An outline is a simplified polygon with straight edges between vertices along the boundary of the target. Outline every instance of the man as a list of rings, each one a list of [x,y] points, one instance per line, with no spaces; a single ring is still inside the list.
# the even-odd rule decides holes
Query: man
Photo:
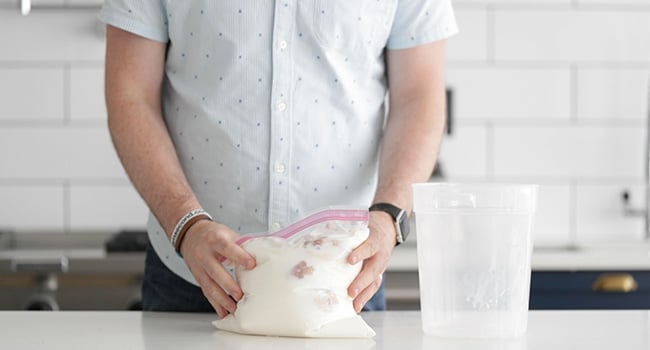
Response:
[[[218,261],[222,256],[249,269],[254,268],[256,260],[234,242],[243,233],[275,231],[312,212],[330,206],[367,206],[374,203],[386,203],[369,214],[370,237],[349,255],[348,263],[364,262],[362,270],[347,290],[358,312],[375,295],[365,309],[385,308],[380,279],[398,239],[395,216],[384,208],[411,211],[411,184],[427,180],[435,162],[444,124],[444,40],[457,31],[449,0],[371,0],[145,1],[107,0],[99,17],[107,23],[106,94],[111,135],[117,151],[130,179],[151,210],[148,231],[154,250],[148,251],[143,290],[143,305],[146,310],[209,311],[210,306],[222,317],[234,311],[243,291]],[[387,119],[385,96],[390,87]]]

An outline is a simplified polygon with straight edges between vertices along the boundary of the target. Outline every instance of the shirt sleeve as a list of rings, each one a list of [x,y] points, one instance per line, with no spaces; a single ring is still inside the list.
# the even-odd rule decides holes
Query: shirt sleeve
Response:
[[[126,0],[105,0],[102,8],[98,16],[101,21],[105,23],[146,38],[157,41],[166,43],[169,39],[168,34],[168,20],[165,6],[162,0],[140,0],[136,1]]]
[[[413,47],[427,43],[448,38],[456,34],[458,29],[453,10],[451,4],[451,0],[398,0],[398,2],[393,23],[387,44],[387,49],[403,49]]]

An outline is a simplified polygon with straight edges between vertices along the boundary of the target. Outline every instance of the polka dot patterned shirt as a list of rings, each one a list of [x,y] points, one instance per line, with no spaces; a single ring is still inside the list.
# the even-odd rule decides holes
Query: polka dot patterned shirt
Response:
[[[113,26],[168,45],[163,92],[163,113],[166,124],[189,182],[202,205],[213,217],[241,234],[274,231],[316,210],[330,206],[369,206],[376,186],[378,151],[385,114],[387,86],[385,71],[384,50],[408,48],[449,37],[458,31],[449,0],[282,0],[220,1],[106,0],[99,18]],[[182,260],[176,256],[161,227],[151,214],[148,227],[152,243],[167,266],[189,281],[195,282]]]

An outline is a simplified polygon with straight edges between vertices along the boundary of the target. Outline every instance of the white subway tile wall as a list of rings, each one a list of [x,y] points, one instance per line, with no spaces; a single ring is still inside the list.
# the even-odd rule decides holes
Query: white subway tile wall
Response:
[[[487,165],[488,143],[487,139],[489,134],[489,130],[481,126],[461,126],[457,129],[452,129],[452,135],[447,136],[441,145],[440,154],[438,160],[438,165],[443,173],[443,177],[464,177],[480,179],[486,177],[488,169]]]
[[[650,78],[647,69],[631,68],[601,68],[585,67],[577,70],[578,79],[576,83],[577,99],[577,115],[578,119],[591,120],[598,119],[602,120],[623,121],[627,120],[636,121],[643,121],[647,118],[648,102],[650,98]]]
[[[452,62],[447,74],[447,81],[449,86],[457,91],[455,108],[459,119],[514,119],[521,120],[540,119],[549,120],[560,119],[569,120],[571,111],[571,74],[569,68],[506,68],[495,65],[457,68]]]
[[[102,65],[98,65],[94,67],[86,67],[74,68],[70,70],[70,117],[72,122],[83,121],[87,121],[106,122],[107,115],[104,96],[104,70]]]
[[[535,244],[544,246],[592,244],[640,240],[644,238],[643,218],[623,215],[621,192],[628,189],[633,195],[632,207],[643,208],[646,129],[650,99],[650,3],[643,0],[459,0],[455,3],[461,33],[450,41],[448,57],[448,85],[454,89],[455,131],[443,141],[440,160],[450,181],[474,181],[478,178],[498,182],[528,182],[541,184],[535,229]],[[467,140],[467,129],[471,129],[472,141]]]
[[[66,10],[62,8],[49,8],[45,7],[35,8],[29,16],[21,16],[19,12],[13,8],[0,7],[0,48],[0,62],[38,63],[42,64],[66,66],[85,61],[97,62],[103,60],[104,53],[103,28],[97,18],[97,9],[81,9],[77,8]]]
[[[2,108],[0,108],[0,121],[12,120],[26,122],[30,121],[51,122],[62,122],[64,113],[64,73],[61,69],[43,68],[38,69],[30,68],[14,68],[0,68],[0,95],[2,99]]]
[[[439,159],[447,181],[533,182],[541,184],[534,242],[540,246],[641,240],[644,236],[642,219],[624,216],[620,192],[631,190],[635,207],[643,207],[646,123],[650,80],[650,4],[645,0],[454,0],[460,32],[448,45],[448,85],[454,89],[454,122],[451,134],[444,138]],[[0,227],[26,231],[113,230],[144,227],[147,208],[130,185],[115,154],[106,129],[106,112],[103,100],[103,31],[96,18],[97,8],[67,9],[36,8],[29,17],[21,17],[8,0],[0,0],[0,120]],[[66,0],[70,6],[78,1]]]
[[[650,57],[650,38],[648,10],[628,10],[624,8],[618,9],[609,6],[605,8],[574,7],[525,10],[511,10],[495,11],[495,56],[497,60],[508,61],[527,61],[542,62],[546,61],[601,62],[647,62]]]
[[[535,5],[544,4],[570,4],[573,0],[457,0],[453,2],[456,4],[497,4],[502,5],[502,4],[506,5],[519,4],[531,4]]]
[[[141,229],[148,212],[141,199],[128,182],[124,181],[123,183],[105,185],[101,184],[90,184],[74,185],[70,187],[70,226],[72,230],[77,231],[81,230],[98,231],[104,230],[108,227],[127,229]]]
[[[534,177],[573,178],[582,179],[619,177],[634,178],[643,176],[643,161],[645,145],[645,130],[639,127],[615,126],[548,126],[512,126],[495,127],[494,142],[494,169],[496,177]]]
[[[535,229],[533,238],[535,246],[551,246],[570,245],[575,243],[574,238],[571,234],[571,186],[568,184],[561,184],[557,185],[536,181],[539,185],[538,200],[538,205],[535,217],[534,224]]]
[[[0,164],[4,165],[0,169],[0,180],[19,179],[29,179],[38,180],[51,179],[64,180],[107,179],[124,178],[125,174],[113,149],[108,131],[105,127],[58,127],[4,127],[0,129]]]
[[[64,198],[65,186],[61,183],[46,184],[38,183],[31,183],[27,181],[9,182],[1,181],[0,186],[0,230],[7,230],[19,232],[30,232],[37,231],[60,232],[65,229],[66,212]],[[0,152],[6,152],[4,146]]]
[[[487,40],[488,36],[487,25],[488,13],[482,9],[473,9],[456,9],[456,17],[458,25],[462,30],[463,35],[457,37],[452,40],[448,41],[447,55],[447,59],[453,61],[483,61],[487,60]]]
[[[627,217],[623,214],[622,195],[623,191],[629,191],[632,207],[639,208],[643,206],[645,197],[644,188],[642,184],[631,182],[615,182],[608,184],[578,184],[576,191],[576,231],[581,233],[580,242],[593,242],[622,243],[638,241],[644,238],[643,228],[644,222],[642,217]]]
[[[61,5],[55,2],[34,2],[35,6],[30,16],[22,17],[14,7],[0,1],[0,85],[0,165],[0,229],[9,229],[19,232],[48,231],[115,231],[123,229],[141,229],[145,227],[147,208],[130,184],[112,146],[106,125],[106,111],[103,95],[103,79],[104,41],[103,27],[96,18],[98,7],[87,7],[89,0],[74,2],[67,0],[60,3],[73,6],[79,4],[85,7],[70,9],[38,6],[43,5]]]

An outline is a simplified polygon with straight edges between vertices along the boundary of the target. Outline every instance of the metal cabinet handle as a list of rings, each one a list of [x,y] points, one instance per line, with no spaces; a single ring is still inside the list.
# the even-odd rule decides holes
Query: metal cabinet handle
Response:
[[[592,289],[594,292],[615,293],[629,293],[638,290],[638,283],[631,274],[625,273],[606,273],[599,276],[592,285]]]

